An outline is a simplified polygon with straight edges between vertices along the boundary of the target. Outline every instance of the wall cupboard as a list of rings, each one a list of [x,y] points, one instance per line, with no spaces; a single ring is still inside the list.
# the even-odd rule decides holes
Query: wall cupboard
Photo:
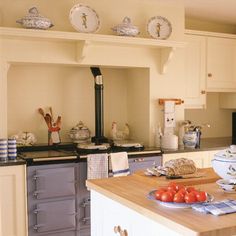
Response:
[[[221,94],[220,99],[224,102],[220,103],[222,108],[235,108],[235,105],[229,105],[229,100],[233,101],[232,97],[236,91],[236,35],[218,33],[187,30],[185,31],[185,39],[187,43],[185,50],[185,72],[186,82],[185,105],[186,108],[206,108],[206,92],[233,92],[230,94]],[[227,99],[223,98],[227,95]]]
[[[27,202],[26,193],[26,173],[25,165],[18,165],[14,166],[7,166],[1,167],[0,176],[0,236],[28,236],[27,219],[27,213],[26,200]]]
[[[190,35],[186,34],[185,39],[187,43],[185,50],[184,48],[185,56],[185,75],[186,81],[185,104],[185,108],[204,108],[206,104],[206,81],[205,77],[206,65],[206,38],[202,36],[194,35]]]

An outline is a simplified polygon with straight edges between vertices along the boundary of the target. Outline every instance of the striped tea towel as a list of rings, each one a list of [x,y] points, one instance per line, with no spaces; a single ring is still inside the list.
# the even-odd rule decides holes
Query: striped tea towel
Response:
[[[91,154],[87,155],[87,179],[93,179],[108,178],[108,154],[106,153],[103,153],[99,154]]]
[[[235,213],[236,211],[236,200],[226,200],[222,201],[210,203],[196,204],[194,204],[192,206],[192,208],[200,212],[206,213],[210,213],[217,216],[226,214]]]
[[[112,168],[113,177],[122,176],[126,176],[130,174],[129,164],[128,161],[128,157],[127,152],[119,152],[115,153],[110,153],[111,168]]]

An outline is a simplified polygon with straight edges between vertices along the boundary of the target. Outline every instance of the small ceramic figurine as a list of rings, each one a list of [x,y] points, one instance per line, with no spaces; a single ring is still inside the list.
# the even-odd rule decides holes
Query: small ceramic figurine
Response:
[[[21,19],[17,20],[16,22],[20,24],[25,28],[34,29],[47,29],[53,26],[52,22],[47,18],[40,15],[37,8],[35,7],[31,7],[33,8],[30,8],[28,12],[29,12],[28,15],[27,15]]]
[[[111,136],[113,140],[123,140],[128,139],[130,133],[129,126],[126,122],[124,129],[123,127],[123,130],[118,130],[117,127],[117,123],[115,122],[112,123]]]
[[[139,30],[138,27],[131,24],[131,19],[129,17],[125,17],[122,22],[123,23],[116,25],[118,26],[116,26],[111,29],[118,34],[116,35],[123,36],[135,36],[139,34]]]
[[[61,128],[61,116],[58,116],[56,122],[54,122],[52,111],[52,109],[50,106],[49,111],[50,109],[50,114],[48,113],[45,114],[42,108],[40,108],[39,107],[38,112],[43,116],[48,128],[48,145],[55,145],[60,143],[61,142],[60,138],[60,134],[59,132]]]

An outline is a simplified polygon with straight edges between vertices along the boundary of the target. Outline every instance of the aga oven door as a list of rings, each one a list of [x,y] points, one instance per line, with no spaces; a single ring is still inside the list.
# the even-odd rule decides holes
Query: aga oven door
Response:
[[[63,167],[61,168],[53,168],[36,170],[35,173],[34,177],[36,185],[35,186],[34,196],[38,199],[42,199],[56,197],[68,196],[75,195],[76,192],[75,187],[75,174],[74,167]]]
[[[75,229],[76,227],[76,217],[75,200],[73,199],[70,199],[66,200],[50,202],[40,203],[36,205],[36,209],[34,209],[34,214],[36,214],[36,223],[34,226],[34,230],[38,232],[39,233],[51,231],[62,230],[68,230]]]

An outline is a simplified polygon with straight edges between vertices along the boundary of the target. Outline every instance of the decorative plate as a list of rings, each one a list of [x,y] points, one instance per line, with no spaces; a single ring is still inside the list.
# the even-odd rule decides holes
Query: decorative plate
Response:
[[[87,6],[79,4],[77,4],[71,8],[69,16],[69,19],[72,25],[77,31],[85,33],[94,33],[98,30],[100,25],[100,21],[98,16],[96,12],[91,8]]]
[[[158,39],[167,39],[170,35],[172,31],[172,27],[170,22],[164,17],[160,16],[155,16],[151,18],[150,18],[147,25],[147,31],[151,37]]]
[[[181,203],[169,202],[165,202],[158,200],[155,199],[155,191],[157,190],[153,190],[151,191],[150,191],[148,195],[148,199],[153,200],[162,205],[166,207],[173,208],[191,208],[193,204],[201,204],[203,203],[212,202],[214,198],[212,195],[208,194],[207,195],[207,200],[203,202],[186,203]]]

